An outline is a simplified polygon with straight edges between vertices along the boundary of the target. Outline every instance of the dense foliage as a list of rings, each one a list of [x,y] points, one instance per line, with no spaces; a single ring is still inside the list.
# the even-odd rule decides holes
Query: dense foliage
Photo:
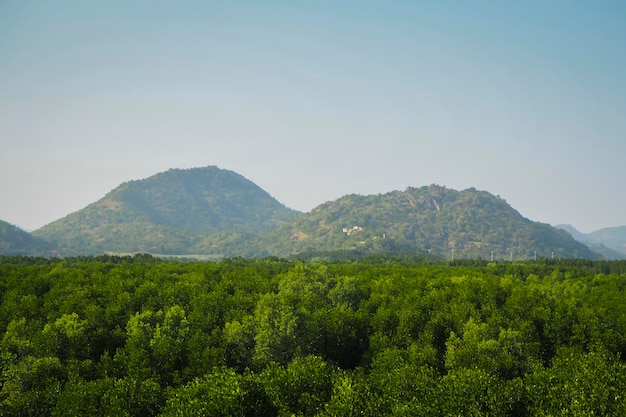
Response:
[[[521,263],[490,263],[478,260],[441,263],[365,258],[357,262],[307,263],[270,258],[259,260],[232,259],[207,263],[165,262],[144,254],[131,257],[53,259],[18,257],[0,257],[0,416],[382,416],[425,416],[626,415],[626,296],[626,262],[573,261]]]

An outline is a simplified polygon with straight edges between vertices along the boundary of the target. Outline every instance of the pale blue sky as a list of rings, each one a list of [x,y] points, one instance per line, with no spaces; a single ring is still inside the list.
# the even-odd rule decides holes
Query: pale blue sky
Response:
[[[435,183],[456,189],[473,187],[502,196],[525,217],[547,223],[570,223],[585,232],[626,223],[626,1],[369,1],[261,2],[173,1],[0,0],[0,218],[33,230],[94,202],[124,181],[143,178],[168,169],[216,165],[245,175],[287,206],[303,211],[348,193],[371,194]]]

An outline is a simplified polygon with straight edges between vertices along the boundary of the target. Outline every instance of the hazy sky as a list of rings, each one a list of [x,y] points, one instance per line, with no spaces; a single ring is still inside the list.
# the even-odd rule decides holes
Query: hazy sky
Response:
[[[626,223],[626,2],[614,0],[582,1],[174,1],[0,0],[0,219],[33,230],[96,201],[124,181],[144,178],[168,169],[214,165],[243,174],[287,206],[304,211],[349,193],[372,194],[435,183],[459,190],[472,187],[499,195],[526,217],[551,224],[569,223],[585,232]]]

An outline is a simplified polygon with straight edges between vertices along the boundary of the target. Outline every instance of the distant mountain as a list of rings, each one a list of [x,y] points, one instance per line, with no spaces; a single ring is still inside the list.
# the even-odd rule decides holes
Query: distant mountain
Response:
[[[255,184],[234,172],[213,167],[185,169],[173,169],[142,180],[132,181],[122,184],[99,201],[33,232],[35,236],[57,244],[62,254],[69,255],[111,252],[148,252],[160,254],[212,254],[216,256],[229,255],[256,237],[272,230],[299,213],[284,206]]]
[[[616,227],[605,228],[601,229],[588,234],[588,236],[597,241],[614,250],[626,255],[626,226],[620,226]]]
[[[562,229],[571,234],[574,239],[586,245],[593,251],[601,255],[605,258],[611,260],[622,260],[626,259],[626,226],[601,229],[591,233],[584,233],[579,231],[571,225],[562,224],[554,227]]]
[[[598,258],[597,254],[563,230],[526,219],[499,197],[473,188],[458,191],[435,185],[367,196],[349,195],[318,206],[309,213],[299,213],[284,206],[255,184],[234,172],[213,167],[185,169],[175,169],[141,180],[127,182],[114,189],[100,200],[36,231],[31,235],[48,242],[57,249],[59,255],[78,255],[147,252],[158,255],[178,255],[211,258],[239,256],[254,257],[273,255],[280,256],[317,252],[429,254],[441,258],[519,259],[561,257]]]
[[[48,256],[53,254],[53,245],[41,239],[36,238],[27,232],[7,222],[0,220],[0,254],[5,255],[33,255]]]
[[[574,239],[578,241],[586,244],[593,243],[598,243],[592,238],[586,234],[577,230],[574,226],[567,224],[559,224],[554,227],[567,231]]]
[[[282,255],[299,252],[355,250],[369,252],[415,252],[440,256],[448,259],[452,257],[461,258],[528,259],[532,257],[563,257],[598,258],[597,254],[562,230],[524,218],[503,200],[488,193],[471,188],[463,191],[458,191],[435,185],[427,187],[414,188],[377,195],[349,195],[321,205],[310,212],[294,218],[263,238],[260,246],[265,254]]]

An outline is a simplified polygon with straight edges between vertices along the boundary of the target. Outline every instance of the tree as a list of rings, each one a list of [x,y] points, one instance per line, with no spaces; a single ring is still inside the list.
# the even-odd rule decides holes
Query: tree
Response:
[[[548,369],[538,365],[533,373],[528,375],[526,379],[526,384],[530,405],[530,410],[534,415],[575,416],[601,415],[606,416],[619,416],[626,415],[626,365],[619,359],[600,348],[585,353],[573,348],[562,348],[558,352]]]
[[[517,331],[510,329],[500,329],[499,333],[496,329],[492,329],[485,323],[478,323],[471,318],[464,326],[461,338],[452,332],[446,344],[447,348],[445,362],[446,368],[450,370],[459,369],[480,369],[491,375],[506,379],[510,379],[522,376],[526,371],[528,367],[522,335]]]
[[[176,304],[167,309],[162,323],[157,323],[155,328],[154,335],[150,341],[150,345],[153,361],[152,366],[156,374],[160,376],[163,385],[170,385],[171,383],[180,379],[180,374],[186,362],[187,352],[187,344],[189,333],[189,323],[184,309]]]
[[[260,374],[260,379],[271,401],[278,409],[278,415],[290,415],[313,416],[322,411],[324,406],[331,397],[333,385],[332,379],[333,369],[320,356],[306,356],[293,359],[286,368],[273,363]]]
[[[251,374],[241,375],[236,373],[231,369],[218,369],[181,387],[171,390],[161,417],[165,417],[228,416],[275,416],[277,410],[271,403],[257,378]]]

